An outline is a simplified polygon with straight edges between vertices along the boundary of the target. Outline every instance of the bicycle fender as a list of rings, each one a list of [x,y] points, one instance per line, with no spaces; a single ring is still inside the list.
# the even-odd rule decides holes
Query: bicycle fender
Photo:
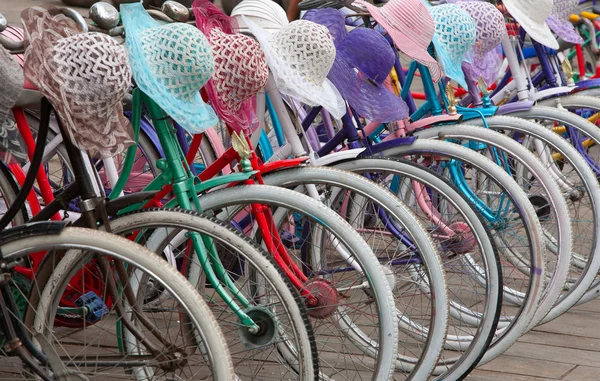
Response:
[[[358,148],[356,149],[346,150],[333,153],[327,155],[319,158],[310,163],[311,165],[318,166],[328,166],[340,162],[356,158],[364,152],[366,148]]]
[[[209,189],[213,188],[230,183],[234,183],[247,180],[253,177],[259,171],[254,171],[250,172],[237,172],[230,174],[220,176],[207,180],[195,185],[195,189],[196,193],[201,193]]]
[[[153,191],[146,191],[144,192],[138,192],[125,195],[117,198],[113,200],[107,200],[105,205],[108,216],[115,216],[119,214],[126,208],[131,207],[129,206],[140,204],[152,198],[157,193]]]
[[[0,244],[4,245],[10,242],[27,237],[31,237],[41,235],[49,235],[47,234],[56,235],[58,234],[70,223],[62,221],[43,221],[37,222],[28,223],[12,228],[4,230],[0,233]],[[3,258],[2,254],[0,249],[0,258]]]
[[[299,157],[301,158],[288,159],[280,160],[272,162],[266,163],[260,166],[260,171],[262,175],[269,173],[282,169],[292,168],[297,167],[301,165],[306,163],[308,159],[307,157]]]

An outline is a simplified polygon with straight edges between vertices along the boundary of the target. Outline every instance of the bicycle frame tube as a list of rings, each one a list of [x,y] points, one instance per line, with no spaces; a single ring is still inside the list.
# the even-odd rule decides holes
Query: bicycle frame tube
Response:
[[[194,210],[201,210],[195,191],[195,179],[179,146],[176,137],[171,133],[172,129],[169,118],[151,98],[140,91],[141,97],[140,101],[146,106],[165,154],[165,158],[160,160],[157,165],[166,176],[171,179],[173,192],[180,206],[185,209]],[[250,307],[250,303],[237,288],[220,261],[219,257],[213,242],[209,237],[190,232],[189,237],[209,282],[222,299],[240,319],[242,324],[254,329],[259,329],[254,322],[242,309],[237,303],[241,303],[244,308]],[[234,295],[237,302],[231,297],[230,293]]]

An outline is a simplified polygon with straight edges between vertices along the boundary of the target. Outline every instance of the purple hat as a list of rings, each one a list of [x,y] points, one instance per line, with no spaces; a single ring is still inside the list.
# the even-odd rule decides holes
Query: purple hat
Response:
[[[546,21],[554,33],[564,40],[576,44],[583,44],[584,41],[570,21],[569,18],[572,13],[578,13],[577,8],[580,0],[554,0],[552,12]]]
[[[385,88],[383,84],[390,72],[395,62],[395,53],[385,38],[379,32],[365,28],[357,28],[348,33],[345,27],[344,16],[340,11],[330,8],[308,11],[303,18],[326,26],[334,39],[334,43],[336,47],[336,56],[335,61],[328,75],[328,79],[333,83],[350,106],[362,116],[370,120],[383,123],[401,120],[407,117],[409,113],[407,106],[402,99]],[[363,49],[366,45],[370,49]]]

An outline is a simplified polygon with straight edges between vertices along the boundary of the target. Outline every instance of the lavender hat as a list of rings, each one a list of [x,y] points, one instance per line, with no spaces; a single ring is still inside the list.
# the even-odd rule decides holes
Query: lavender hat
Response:
[[[321,9],[308,11],[304,18],[327,27],[334,40],[336,48],[336,57],[333,65],[327,77],[335,86],[351,107],[364,117],[373,121],[385,123],[405,119],[408,115],[408,108],[402,99],[386,89],[383,84],[390,72],[395,62],[395,54],[386,39],[379,32],[365,28],[357,28],[348,33],[345,27],[344,16],[340,11],[332,8]],[[370,49],[363,49],[366,45]]]
[[[584,41],[570,21],[569,18],[572,13],[578,13],[577,8],[579,4],[579,0],[554,0],[552,12],[546,21],[552,30],[554,32],[561,38],[566,41],[576,44],[583,44]]]

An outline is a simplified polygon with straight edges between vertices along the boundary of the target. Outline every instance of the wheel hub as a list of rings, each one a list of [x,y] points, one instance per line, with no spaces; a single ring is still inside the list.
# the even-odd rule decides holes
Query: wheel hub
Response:
[[[258,327],[258,331],[254,332],[249,327],[241,326],[238,330],[242,341],[246,346],[255,348],[267,346],[273,343],[278,338],[278,325],[275,316],[267,309],[259,307],[251,307],[244,312],[253,320]]]
[[[469,252],[473,250],[476,245],[476,241],[475,237],[473,233],[466,223],[462,222],[455,222],[451,224],[450,223],[449,228],[457,234],[451,240],[442,243],[442,247],[446,250],[451,251],[456,255],[461,255]]]
[[[548,218],[551,212],[551,208],[550,204],[546,198],[542,196],[537,195],[529,196],[529,200],[534,207],[537,215],[539,219]]]
[[[309,307],[308,312],[309,316],[319,319],[323,319],[332,315],[337,310],[339,301],[339,296],[336,288],[327,280],[320,278],[311,280],[306,284],[306,288],[317,300],[317,305]]]

